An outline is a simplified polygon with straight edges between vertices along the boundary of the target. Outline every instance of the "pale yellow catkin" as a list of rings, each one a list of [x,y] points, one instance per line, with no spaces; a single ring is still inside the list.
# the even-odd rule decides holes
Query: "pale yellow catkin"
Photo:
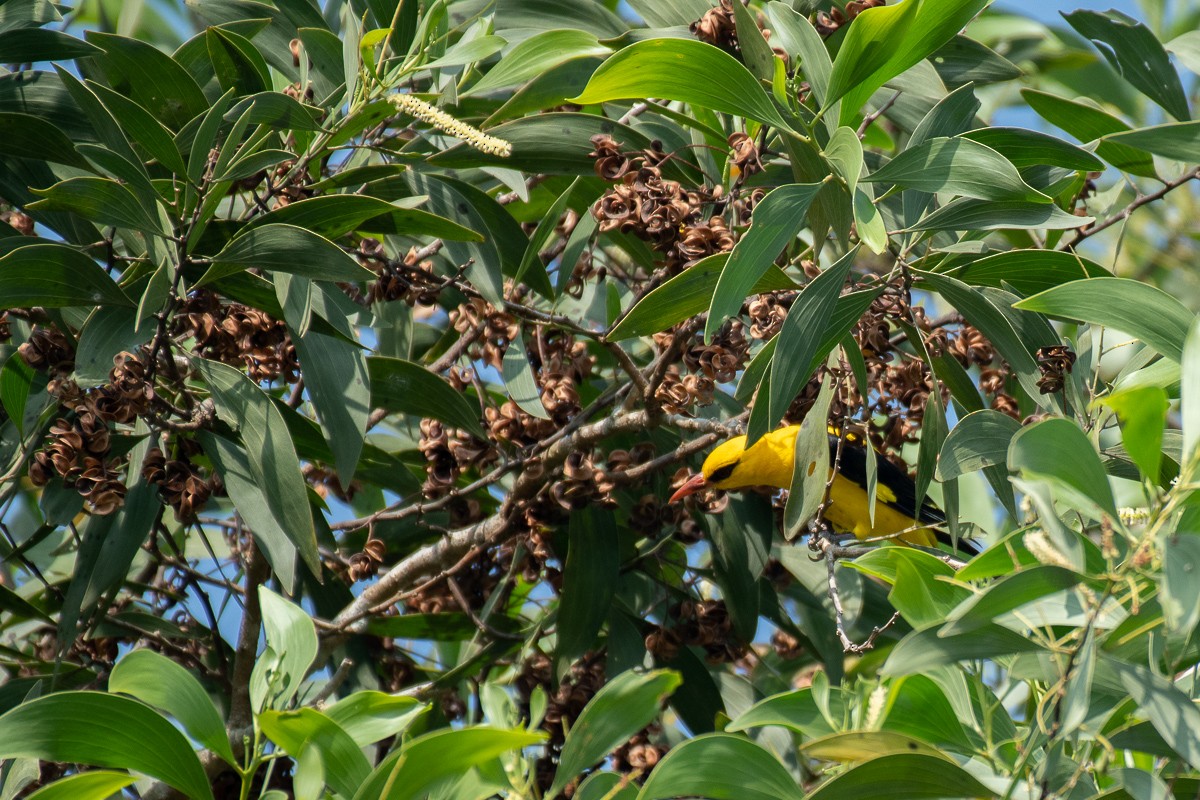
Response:
[[[512,154],[512,145],[507,141],[487,134],[473,126],[459,120],[421,99],[409,94],[393,94],[389,100],[402,112],[427,123],[463,141],[469,145],[485,153],[506,157]]]

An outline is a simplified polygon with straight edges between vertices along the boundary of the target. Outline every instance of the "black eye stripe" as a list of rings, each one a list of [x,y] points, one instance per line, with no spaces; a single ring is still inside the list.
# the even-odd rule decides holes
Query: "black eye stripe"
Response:
[[[736,463],[735,463],[722,466],[715,470],[713,472],[707,479],[711,482],[717,482],[722,481],[730,477],[735,469]]]

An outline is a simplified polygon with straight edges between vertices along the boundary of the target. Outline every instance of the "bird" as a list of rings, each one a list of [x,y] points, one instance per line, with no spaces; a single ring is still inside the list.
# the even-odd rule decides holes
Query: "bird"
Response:
[[[898,538],[907,543],[927,547],[935,547],[939,541],[970,556],[980,552],[978,544],[961,538],[956,544],[940,526],[945,524],[945,515],[926,498],[917,510],[915,483],[908,474],[885,458],[878,458],[875,515],[872,523],[868,508],[866,447],[858,435],[848,434],[842,442],[840,459],[837,454],[841,437],[831,429],[829,433],[830,464],[838,463],[838,471],[831,485],[828,504],[823,516],[835,531],[852,534],[859,539],[909,531]],[[690,477],[670,498],[670,504],[706,488],[730,490],[762,485],[783,488],[791,488],[798,425],[790,425],[766,434],[747,449],[745,435],[731,438],[714,449],[704,461],[700,472]]]

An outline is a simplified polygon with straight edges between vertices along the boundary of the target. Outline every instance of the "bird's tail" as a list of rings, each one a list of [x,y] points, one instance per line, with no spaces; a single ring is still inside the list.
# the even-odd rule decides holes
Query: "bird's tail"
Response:
[[[969,558],[980,554],[984,550],[978,541],[961,537],[954,541],[949,532],[938,528],[930,528],[935,534],[938,542],[945,545],[957,553]]]

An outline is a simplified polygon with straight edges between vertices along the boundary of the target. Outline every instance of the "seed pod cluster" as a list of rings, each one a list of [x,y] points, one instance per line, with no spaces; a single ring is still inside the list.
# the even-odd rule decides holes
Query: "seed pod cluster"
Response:
[[[296,352],[285,323],[260,310],[235,302],[223,302],[216,294],[202,288],[191,293],[174,319],[172,335],[179,339],[194,339],[192,349],[197,355],[245,370],[253,382],[282,380],[286,383],[295,383],[299,377],[299,366]]]

